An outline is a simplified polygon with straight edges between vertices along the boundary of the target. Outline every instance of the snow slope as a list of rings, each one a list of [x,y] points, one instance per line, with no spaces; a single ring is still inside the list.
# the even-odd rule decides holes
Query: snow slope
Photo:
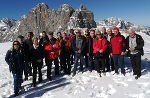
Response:
[[[42,70],[43,75],[43,79],[44,79],[42,83],[37,85],[35,88],[31,87],[31,82],[32,76],[27,82],[26,80],[23,84],[25,91],[22,91],[20,96],[17,97],[20,98],[20,97],[27,98],[31,98],[35,97],[40,98],[38,97],[45,98],[150,98],[150,42],[150,38],[148,35],[141,33],[137,33],[140,34],[144,38],[145,42],[144,51],[145,49],[145,54],[142,58],[142,75],[140,79],[136,80],[135,80],[133,75],[132,70],[129,59],[125,57],[126,72],[127,72],[126,76],[121,75],[121,74],[117,75],[113,75],[114,72],[108,73],[104,76],[100,77],[99,76],[96,71],[91,72],[87,71],[82,74],[80,71],[75,77],[73,77],[65,75],[55,77],[54,76],[52,81],[48,81],[46,78],[46,67],[44,66]],[[0,43],[0,93],[0,97],[5,98],[5,97],[9,97],[11,98],[13,93],[13,80],[12,76],[9,72],[8,66],[4,60],[6,52],[11,46],[12,42],[8,42],[6,43]]]

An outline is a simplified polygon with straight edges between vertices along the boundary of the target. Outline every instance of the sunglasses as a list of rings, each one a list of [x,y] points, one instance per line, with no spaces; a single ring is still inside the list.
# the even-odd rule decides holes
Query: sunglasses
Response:
[[[95,34],[98,35],[102,35],[100,34]]]
[[[12,44],[15,45],[19,45],[17,44]]]

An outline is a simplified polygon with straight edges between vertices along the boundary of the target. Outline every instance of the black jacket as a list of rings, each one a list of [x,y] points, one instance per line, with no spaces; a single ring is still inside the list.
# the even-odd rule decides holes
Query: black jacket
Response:
[[[40,59],[43,60],[45,54],[44,49],[44,47],[42,46],[38,46],[36,50],[33,46],[30,48],[30,50],[31,62],[34,63],[39,63],[36,61]],[[42,61],[41,64],[43,63]],[[34,65],[33,64],[33,66],[34,66]]]
[[[86,41],[86,45],[87,49],[86,47],[87,54],[88,52],[90,56],[91,55],[93,54],[93,38],[89,37],[89,39],[88,37]]]
[[[135,47],[135,50],[138,50],[141,55],[144,55],[144,50],[143,49],[144,45],[144,41],[142,37],[140,35],[136,34],[136,39],[137,47]],[[126,47],[129,53],[130,53],[129,46],[129,35],[126,39]]]
[[[86,39],[82,36],[81,35],[82,40],[83,40],[81,48],[81,53],[84,54],[85,54],[86,50],[85,52],[86,43]],[[76,46],[76,36],[72,38],[72,47],[75,52],[77,52],[79,50]]]
[[[104,38],[105,38],[107,42],[107,46],[106,53],[110,54],[111,52],[111,50],[110,43],[111,45],[110,41],[107,40],[108,36],[108,34],[106,34]],[[115,37],[114,36],[113,32],[111,35],[111,38]]]
[[[14,74],[21,74],[23,69],[23,55],[20,49],[18,50],[11,49],[7,51],[6,55],[5,60],[9,66],[10,73],[11,72]]]
[[[46,37],[42,37],[39,42],[39,45],[42,46],[43,46],[43,42],[46,41],[48,41],[49,40],[47,34]]]

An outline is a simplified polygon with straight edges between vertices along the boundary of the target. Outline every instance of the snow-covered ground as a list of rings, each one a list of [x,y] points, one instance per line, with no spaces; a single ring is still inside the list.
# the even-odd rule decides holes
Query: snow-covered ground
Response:
[[[26,80],[23,84],[25,91],[21,92],[20,96],[18,96],[18,98],[22,97],[29,98],[37,97],[48,98],[150,98],[150,36],[147,35],[142,33],[138,33],[143,37],[145,41],[145,45],[144,48],[145,54],[142,58],[142,76],[137,81],[132,74],[132,69],[130,64],[130,60],[127,58],[125,58],[126,72],[127,72],[126,76],[120,75],[113,75],[114,72],[108,73],[104,76],[100,77],[99,76],[96,71],[91,72],[87,71],[82,74],[80,71],[75,77],[64,75],[56,77],[55,78],[54,76],[52,81],[48,81],[46,78],[46,67],[43,67],[42,71],[43,73],[43,82],[39,84],[35,88],[31,87],[31,82],[32,76],[27,82]],[[7,97],[12,97],[13,91],[13,80],[12,76],[9,71],[8,66],[4,60],[6,52],[10,48],[12,43],[10,42],[6,42],[8,43],[0,43],[0,97],[4,98]]]

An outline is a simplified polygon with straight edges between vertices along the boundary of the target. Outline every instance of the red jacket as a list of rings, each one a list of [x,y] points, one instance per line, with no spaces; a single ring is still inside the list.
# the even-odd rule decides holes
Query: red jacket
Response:
[[[44,47],[46,51],[46,57],[49,59],[55,59],[59,57],[59,47],[58,40],[54,39],[53,44],[49,41],[44,42]],[[56,47],[53,47],[54,44]],[[51,53],[54,52],[54,54]]]
[[[98,38],[95,39],[93,39],[93,53],[95,53],[99,51],[100,51],[101,48],[102,50],[103,48],[104,54],[107,48],[107,41],[103,38],[101,39],[103,40],[99,40]],[[102,41],[102,45],[101,42],[101,41]]]
[[[118,35],[115,36],[115,34],[113,38],[112,37],[110,43],[111,41],[110,47],[111,45],[111,53],[114,54],[121,54],[121,52],[125,52],[125,48],[126,50],[125,45],[125,39],[122,35],[118,34]]]

